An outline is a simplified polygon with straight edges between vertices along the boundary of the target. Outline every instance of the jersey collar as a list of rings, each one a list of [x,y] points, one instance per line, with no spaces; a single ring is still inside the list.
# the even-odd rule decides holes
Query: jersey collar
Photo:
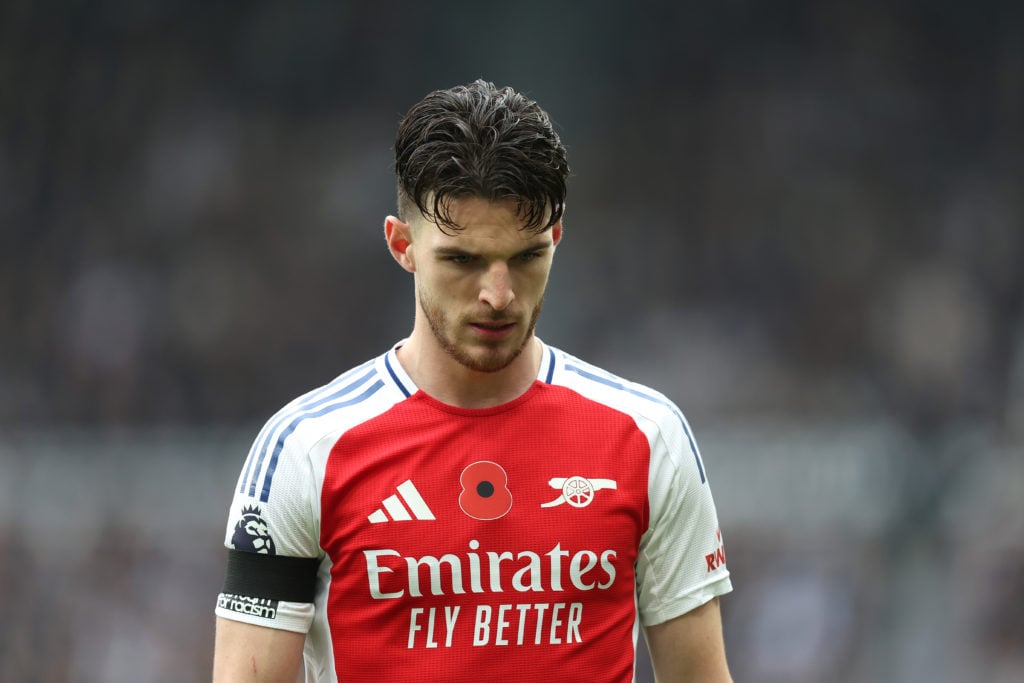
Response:
[[[403,338],[392,346],[386,353],[381,356],[381,363],[384,367],[384,376],[400,391],[408,398],[417,392],[418,388],[404,369],[397,357],[397,351],[407,342],[407,338]],[[537,338],[542,350],[541,360],[536,379],[547,384],[551,383],[555,372],[556,360],[554,349],[545,344],[541,339]]]

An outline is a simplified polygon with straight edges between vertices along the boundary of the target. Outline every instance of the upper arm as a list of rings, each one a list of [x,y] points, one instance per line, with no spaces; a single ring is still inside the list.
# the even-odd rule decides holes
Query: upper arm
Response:
[[[703,605],[669,621],[646,627],[646,638],[656,679],[660,682],[697,681],[704,683],[732,683],[726,660],[718,598],[714,598]]]
[[[285,412],[285,418],[272,418],[254,443],[235,489],[225,535],[228,558],[225,581],[216,605],[217,623],[213,666],[214,682],[295,683],[301,670],[305,635],[313,622],[319,551],[313,503],[315,496],[315,478],[311,475],[305,447],[295,438],[284,440],[276,434],[291,420]]]
[[[295,683],[300,672],[305,635],[301,633],[264,627],[224,618],[218,616],[216,633],[213,674],[214,683],[235,683],[239,682],[264,683]]]

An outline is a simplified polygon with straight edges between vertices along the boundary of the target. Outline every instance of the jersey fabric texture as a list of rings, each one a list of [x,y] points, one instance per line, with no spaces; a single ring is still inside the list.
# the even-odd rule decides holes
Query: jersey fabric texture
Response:
[[[227,548],[256,554],[318,559],[313,603],[290,602],[269,596],[222,592],[215,612],[222,617],[306,634],[304,659],[307,681],[550,680],[572,677],[580,680],[633,681],[639,627],[669,621],[732,589],[717,518],[702,458],[682,412],[659,392],[618,378],[546,344],[538,377],[525,394],[506,404],[488,409],[462,409],[443,404],[417,389],[396,358],[399,345],[289,404],[268,421],[253,443],[236,488],[225,539]],[[248,572],[262,564],[246,562]]]

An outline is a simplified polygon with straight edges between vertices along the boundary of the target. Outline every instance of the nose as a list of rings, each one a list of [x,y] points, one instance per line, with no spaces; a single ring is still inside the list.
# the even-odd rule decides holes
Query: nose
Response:
[[[508,265],[503,262],[497,262],[490,266],[483,277],[479,296],[479,300],[487,304],[495,310],[501,311],[508,307],[515,298],[510,279]]]

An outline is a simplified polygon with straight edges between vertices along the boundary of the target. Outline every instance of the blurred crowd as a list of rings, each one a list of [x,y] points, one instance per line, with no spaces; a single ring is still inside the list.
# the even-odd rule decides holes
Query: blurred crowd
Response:
[[[427,91],[483,77],[524,91],[550,110],[573,165],[565,229],[539,334],[548,342],[670,394],[697,426],[817,424],[823,420],[893,424],[903,445],[890,494],[899,500],[891,515],[845,546],[842,526],[830,526],[816,560],[794,572],[777,550],[795,543],[793,527],[739,525],[729,562],[743,569],[734,611],[747,636],[738,635],[753,680],[834,680],[872,623],[927,653],[929,624],[894,616],[893,595],[920,592],[920,605],[960,576],[972,577],[960,613],[1014,677],[1024,670],[1024,618],[1007,604],[1024,604],[1024,533],[1005,520],[1020,520],[1020,508],[985,494],[990,485],[1009,498],[1024,497],[1021,463],[1024,439],[1024,17],[1019,7],[988,0],[961,8],[923,0],[706,4],[645,1],[587,6],[526,0],[517,4],[377,2],[219,4],[121,1],[14,2],[0,4],[0,432],[23,446],[0,439],[0,493],[11,495],[31,453],[25,434],[83,429],[92,439],[111,430],[251,426],[303,391],[382,351],[412,328],[411,284],[383,248],[383,216],[395,210],[390,146],[401,113]],[[105,680],[8,666],[30,660],[44,632],[70,644],[69,623],[49,618],[63,598],[46,577],[66,570],[22,560],[33,522],[0,515],[0,581],[22,589],[0,598],[0,672],[4,680]],[[130,609],[142,598],[119,583],[113,566],[136,578],[178,556],[116,518],[73,570],[97,606],[119,603],[125,619],[150,619]],[[793,665],[829,655],[830,675]],[[786,622],[794,625],[788,661],[776,636]],[[220,571],[216,555],[180,576]],[[189,591],[189,580],[164,575],[172,592]],[[919,569],[949,560],[941,576]],[[939,680],[902,672],[889,680]],[[862,599],[884,578],[888,591]],[[121,642],[126,656],[146,648]],[[215,547],[221,519],[210,520]]]
[[[382,219],[394,207],[390,147],[400,114],[426,91],[483,76],[527,91],[549,108],[568,146],[573,170],[565,242],[542,331],[580,354],[627,368],[640,355],[677,382],[680,399],[716,410],[891,410],[928,420],[983,414],[1005,421],[1012,365],[1020,354],[1024,235],[1024,54],[1013,22],[993,10],[943,11],[927,3],[737,3],[734,16],[658,2],[593,13],[578,30],[562,34],[572,8],[551,9],[546,22],[528,22],[529,8],[473,7],[472,17],[508,41],[532,27],[528,55],[483,54],[461,62],[438,36],[457,29],[467,7],[431,13],[410,3],[320,3],[296,12],[281,2],[254,3],[242,15],[223,7],[180,8],[174,3],[71,3],[59,14],[40,4],[14,2],[1,11],[0,52],[3,68],[0,171],[0,328],[0,423],[126,424],[247,419],[376,351],[410,327],[409,285],[382,249]],[[379,48],[377,28],[395,30],[402,56]],[[485,35],[461,35],[470,54]],[[561,35],[557,61],[543,45]]]

